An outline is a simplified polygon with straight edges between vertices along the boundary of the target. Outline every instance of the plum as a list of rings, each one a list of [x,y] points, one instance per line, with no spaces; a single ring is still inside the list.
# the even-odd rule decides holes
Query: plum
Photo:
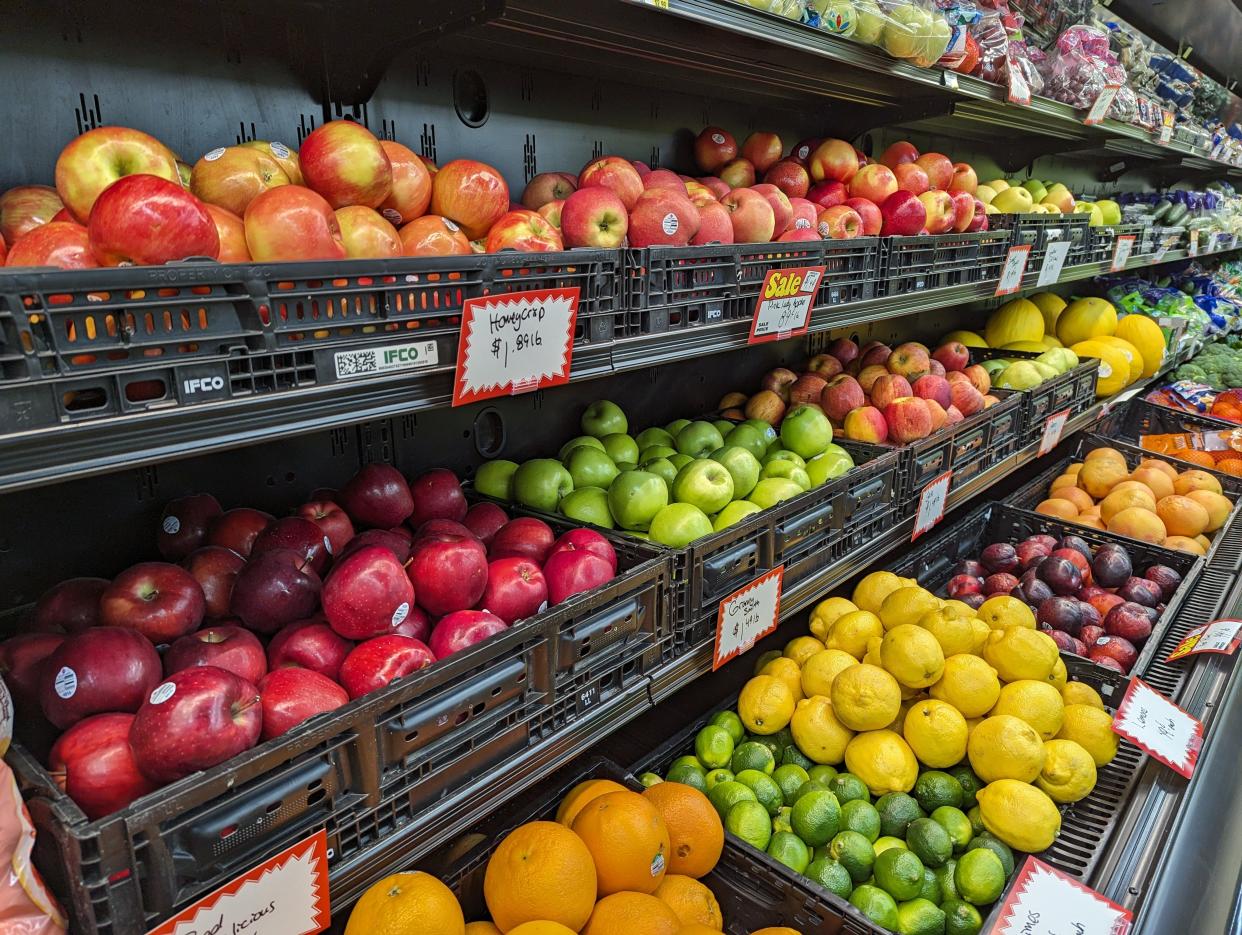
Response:
[[[1053,536],[1046,534],[1036,534],[1029,537],[1024,541],[1028,541],[1042,544],[1049,554],[1058,546],[1058,540]]]
[[[1011,573],[1019,568],[1019,560],[1015,549],[1010,543],[995,543],[984,548],[980,556],[980,560],[983,565],[990,573],[1005,572]]]
[[[1079,641],[1065,631],[1053,629],[1048,631],[1048,634],[1062,651],[1074,652],[1076,643]]]
[[[985,580],[983,586],[983,592],[989,596],[996,594],[1009,594],[1018,584],[1018,580],[1013,574],[1006,572],[998,572],[988,576]]]
[[[1032,568],[1023,573],[1020,579],[1020,583],[1028,603],[1037,605],[1046,599],[1053,596],[1053,592],[1046,582],[1038,578],[1038,569]]]
[[[1070,534],[1061,538],[1057,544],[1056,550],[1067,549],[1071,549],[1078,552],[1085,559],[1090,562],[1093,556],[1091,547],[1087,541],[1079,536]]]
[[[1182,576],[1176,571],[1168,566],[1159,564],[1148,567],[1143,573],[1143,577],[1159,585],[1161,592],[1162,600],[1167,602],[1173,595],[1182,582]]]
[[[1119,546],[1110,544],[1101,546],[1092,560],[1092,568],[1095,581],[1099,586],[1107,588],[1120,586],[1133,574],[1133,567],[1128,553]]]
[[[986,598],[981,592],[979,593],[967,594],[958,599],[973,609],[978,609],[985,602]]]
[[[1078,600],[1085,602],[1089,602],[1092,598],[1103,594],[1110,593],[1106,589],[1093,585],[1085,585],[1080,590],[1077,595]]]
[[[1106,635],[1122,637],[1135,645],[1144,641],[1152,633],[1152,622],[1142,606],[1132,602],[1126,602],[1113,607],[1104,618],[1103,625]]]
[[[1073,647],[1070,651],[1079,656],[1086,657],[1088,652],[1088,646],[1080,639],[1072,639]]]
[[[1093,597],[1088,603],[1095,609],[1098,615],[1102,620],[1113,607],[1121,603],[1125,600],[1116,594],[1107,592],[1103,594]]]
[[[1089,649],[1088,656],[1092,661],[1111,667],[1116,667],[1121,673],[1128,673],[1137,659],[1138,652],[1134,645],[1123,637],[1106,635],[1097,639]]]
[[[1015,551],[1019,561],[1019,567],[1024,571],[1030,568],[1049,555],[1050,551],[1043,543],[1030,540],[1025,540],[1018,544]]]
[[[1159,584],[1146,578],[1131,577],[1117,590],[1117,595],[1127,602],[1132,602],[1153,608],[1160,603],[1162,590]]]
[[[1093,604],[1079,599],[1079,608],[1081,616],[1081,625],[1086,626],[1090,625],[1097,626],[1102,626],[1102,615]]]
[[[946,585],[946,592],[950,598],[960,598],[964,595],[982,593],[984,586],[984,580],[968,574],[958,574],[949,579]]]
[[[1094,584],[1091,568],[1090,560],[1086,558],[1077,550],[1068,548],[1063,548],[1052,551],[1050,558],[1065,558],[1072,562],[1079,570],[1084,586],[1090,586]]]
[[[967,575],[977,578],[981,581],[985,578],[988,572],[980,562],[973,560],[964,560],[956,563],[953,567],[950,572],[952,576]]]
[[[1039,579],[1047,583],[1054,593],[1065,596],[1075,594],[1082,585],[1082,575],[1076,564],[1067,558],[1050,556],[1042,561],[1036,571]]]
[[[1081,629],[1078,637],[1088,649],[1092,646],[1097,639],[1106,635],[1102,626],[1092,625],[1084,625]]]
[[[1081,631],[1082,621],[1081,603],[1072,597],[1054,596],[1041,601],[1036,611],[1037,622],[1045,623],[1054,630],[1063,631],[1073,638]]]

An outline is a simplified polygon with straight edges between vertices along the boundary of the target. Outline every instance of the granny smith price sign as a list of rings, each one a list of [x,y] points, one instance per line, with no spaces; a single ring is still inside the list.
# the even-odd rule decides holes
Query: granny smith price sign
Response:
[[[778,625],[784,565],[773,569],[722,600],[719,605],[713,661],[713,672],[737,656],[749,650],[757,641],[775,630]]]
[[[749,340],[752,344],[781,339],[806,333],[815,297],[827,267],[814,267],[771,269],[765,276],[755,308]]]

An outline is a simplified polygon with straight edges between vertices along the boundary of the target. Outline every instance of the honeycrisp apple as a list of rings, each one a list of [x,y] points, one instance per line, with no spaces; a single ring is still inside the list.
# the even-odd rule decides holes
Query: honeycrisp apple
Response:
[[[947,192],[938,189],[926,192],[918,196],[926,211],[926,217],[925,226],[928,233],[935,234],[943,233],[952,229],[954,223],[955,215],[953,200]]]
[[[883,223],[883,215],[878,205],[868,199],[862,198],[848,198],[844,204],[857,212],[861,220],[861,234],[865,236],[875,236],[880,234]]]
[[[64,269],[78,269],[93,268],[100,265],[91,250],[87,228],[72,221],[54,221],[29,231],[15,243],[10,245],[5,263],[6,267],[56,267]]]
[[[558,251],[564,249],[561,232],[539,213],[526,209],[517,209],[506,213],[494,223],[487,236],[486,249],[489,253],[504,250],[515,250],[521,252],[539,252]]]
[[[846,205],[838,205],[821,211],[817,219],[817,232],[822,239],[851,239],[860,235],[862,228],[862,219],[855,210]]]
[[[430,212],[449,219],[460,225],[468,240],[476,240],[485,236],[492,225],[509,210],[509,190],[501,174],[490,165],[472,160],[454,160],[439,169],[433,176]],[[626,164],[630,172],[635,171]]]
[[[897,235],[902,236],[917,235],[923,228],[927,219],[927,210],[920,198],[906,191],[895,191],[882,202],[881,207],[883,222],[881,233],[885,236]]]
[[[403,248],[397,229],[374,209],[359,205],[353,205],[335,210],[335,214],[341,231],[342,240],[349,258],[384,258],[401,256]]]
[[[49,222],[64,206],[55,189],[48,186],[38,185],[13,187],[0,195],[0,239],[11,246],[22,236],[37,227]]]
[[[734,242],[733,226],[728,209],[718,202],[713,202],[699,206],[700,226],[690,242],[697,245],[714,243],[729,244]]]
[[[848,190],[851,197],[865,198],[881,206],[889,196],[898,191],[897,179],[893,171],[881,164],[872,164],[862,168],[850,179]]]
[[[220,243],[215,223],[202,202],[175,182],[151,175],[127,175],[100,193],[91,212],[88,233],[92,250],[102,266],[157,265],[190,257],[218,258]]]
[[[286,260],[344,259],[346,252],[339,224],[330,204],[316,192],[301,186],[287,185],[271,189],[259,195],[250,203],[243,218],[247,245],[251,256],[256,262],[270,262]]]
[[[594,186],[601,186],[610,190],[620,198],[627,211],[631,210],[644,190],[642,178],[632,164],[623,158],[615,156],[606,156],[587,164],[583,169],[578,179],[579,190]]]
[[[220,248],[218,258],[221,263],[238,263],[249,262],[251,258],[246,242],[244,224],[241,218],[229,211],[216,205],[206,203],[205,207],[215,224],[220,243]]]
[[[793,219],[793,207],[788,197],[776,185],[762,184],[752,186],[752,190],[758,192],[767,199],[774,212],[774,233],[778,235],[783,233],[791,226]]]
[[[632,246],[641,247],[655,245],[686,246],[697,232],[701,222],[699,211],[684,194],[680,194],[670,189],[657,187],[644,192],[636,202],[629,219],[629,241]]]
[[[424,215],[403,226],[399,231],[403,247],[403,255],[413,257],[428,256],[468,255],[472,253],[470,242],[459,226],[451,221],[438,215]]]
[[[764,173],[781,158],[783,151],[783,145],[779,136],[771,132],[754,132],[748,136],[742,145],[741,155],[752,163],[758,173]]]
[[[431,174],[417,154],[401,144],[387,140],[381,140],[380,144],[390,163],[392,176],[391,194],[380,204],[379,211],[393,226],[399,226],[424,215],[430,204],[432,185]]]
[[[860,171],[857,156],[853,146],[844,140],[834,139],[827,139],[820,144],[809,157],[808,168],[813,181],[833,180],[848,183]]]
[[[925,170],[915,163],[904,163],[899,165],[893,170],[898,182],[898,186],[900,190],[908,191],[916,195],[920,195],[925,192],[931,187],[929,178]]]
[[[975,215],[975,205],[976,199],[973,194],[963,190],[955,190],[950,193],[954,209],[954,220],[952,229],[957,232],[968,231]]]
[[[747,159],[737,158],[720,168],[719,175],[722,181],[732,189],[753,186],[756,180],[756,174],[753,166]]]
[[[775,231],[775,215],[769,202],[764,196],[750,189],[742,188],[731,192],[721,202],[730,213],[733,229],[735,243],[754,243],[771,241]]]
[[[140,131],[122,127],[105,126],[90,130],[71,141],[58,156],[55,171],[55,181],[57,193],[74,219],[85,224],[100,193],[120,178],[134,174],[152,175],[180,185],[180,178],[174,154],[158,140]]]
[[[392,170],[390,161],[380,142],[366,127],[349,120],[335,120],[324,124],[312,131],[303,142],[299,155],[300,166],[306,185],[324,197],[334,209],[357,204],[377,209],[392,192]]]
[[[222,207],[239,216],[243,214],[252,199],[267,189],[289,184],[291,180],[274,158],[266,152],[247,147],[231,146],[212,150],[199,159],[191,172],[190,191],[204,201]]]
[[[894,170],[900,165],[915,162],[919,157],[919,152],[909,141],[899,141],[890,145],[880,157],[879,162],[884,165]]]
[[[621,197],[609,188],[596,185],[577,189],[565,200],[561,215],[561,230],[565,245],[569,247],[592,247],[604,249],[614,249],[624,243],[629,227],[628,211]]]
[[[522,205],[531,210],[537,210],[543,205],[551,201],[565,199],[577,189],[576,183],[560,173],[540,173],[533,177],[524,190],[522,196]]]

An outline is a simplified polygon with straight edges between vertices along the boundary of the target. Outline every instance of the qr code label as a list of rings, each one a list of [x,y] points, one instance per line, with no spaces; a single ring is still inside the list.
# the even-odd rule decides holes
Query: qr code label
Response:
[[[396,371],[420,369],[438,364],[438,349],[435,341],[427,341],[406,344],[392,345],[363,350],[338,352],[334,356],[335,373],[338,379],[344,379],[368,376]]]

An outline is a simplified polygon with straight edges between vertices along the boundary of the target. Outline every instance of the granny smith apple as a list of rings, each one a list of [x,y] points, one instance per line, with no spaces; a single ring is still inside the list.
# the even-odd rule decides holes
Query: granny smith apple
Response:
[[[678,471],[694,460],[689,454],[675,453],[668,456],[668,459]]]
[[[747,496],[759,479],[761,466],[754,454],[745,448],[735,445],[728,445],[712,453],[711,458],[724,466],[733,479],[733,496],[739,500]]]
[[[654,446],[664,446],[672,449],[674,445],[674,439],[673,435],[661,428],[653,427],[642,430],[635,438],[636,443],[641,451]]]
[[[585,446],[581,446],[571,452],[565,461],[565,465],[571,476],[574,488],[595,487],[606,489],[620,472],[616,465],[604,451]]]
[[[689,425],[691,420],[682,418],[674,420],[666,425],[665,429],[669,434],[675,438],[678,434],[685,426]]]
[[[651,540],[673,548],[682,548],[694,541],[712,533],[713,529],[710,519],[697,507],[688,503],[674,503],[666,506],[658,512],[651,522],[649,532]]]
[[[600,440],[590,436],[578,436],[566,442],[559,450],[557,456],[558,460],[565,462],[572,451],[579,447],[590,447],[601,452],[605,451],[603,444]]]
[[[794,452],[782,448],[780,449],[772,450],[761,459],[761,464],[766,465],[775,461],[786,461],[791,462],[799,467],[805,467],[806,461],[799,455]]]
[[[781,451],[785,450],[778,436],[777,438],[769,443],[765,451],[765,456]]]
[[[668,504],[668,487],[660,476],[654,473],[639,470],[621,472],[608,488],[607,495],[609,508],[616,522],[624,529],[645,531],[656,514]]]
[[[769,423],[763,420],[757,419],[748,419],[739,424],[751,427],[758,431],[764,440],[765,446],[767,446],[778,439],[778,434],[775,428]]]
[[[520,464],[513,477],[514,495],[517,502],[534,509],[554,511],[562,498],[571,492],[574,488],[573,480],[569,472],[560,462],[553,459],[534,459]]]
[[[624,434],[628,432],[628,421],[625,414],[619,406],[609,400],[599,400],[589,405],[583,413],[581,419],[581,427],[584,434],[598,438],[602,438],[611,434]]]
[[[560,500],[559,510],[563,515],[575,521],[611,529],[616,527],[608,505],[607,492],[603,489],[596,487],[583,487],[572,491]]]
[[[474,479],[474,487],[478,494],[510,502],[514,499],[513,478],[519,464],[508,460],[498,459],[486,462],[477,469]]]
[[[731,432],[736,424],[728,420],[720,419],[716,420],[712,420],[712,424],[721,434],[722,438]]]
[[[617,433],[606,436],[602,439],[604,450],[614,462],[637,462],[639,455],[639,447],[631,436],[621,433]]]
[[[713,522],[713,531],[720,531],[740,521],[750,515],[760,512],[760,507],[747,500],[737,500],[729,504],[717,514]]]
[[[734,486],[731,474],[722,463],[709,459],[695,459],[679,470],[671,490],[673,501],[694,505],[705,514],[718,512],[734,498]]]
[[[709,422],[703,421],[688,422],[676,435],[676,447],[678,452],[696,458],[705,458],[713,451],[723,446],[723,437],[717,428]]]
[[[617,469],[620,471],[634,470],[638,465],[634,462],[621,461],[623,462],[616,462]]]
[[[781,424],[780,433],[781,441],[785,448],[798,454],[805,459],[821,454],[832,441],[832,426],[827,416],[820,410],[807,405],[798,405],[786,414]]]
[[[836,446],[831,446],[828,451],[808,461],[805,469],[813,485],[818,486],[830,479],[842,476],[854,466],[851,456],[842,449],[830,450]]]
[[[787,460],[774,460],[763,466],[761,473],[761,479],[772,478],[786,478],[792,480],[804,490],[810,489],[811,481],[808,473],[805,468],[797,465]]]
[[[765,509],[790,498],[800,495],[804,492],[802,487],[791,479],[779,477],[762,478],[758,483],[747,499],[761,508]]]
[[[665,445],[661,445],[657,444],[641,449],[638,456],[639,463],[656,458],[669,458],[677,453],[675,448]]]
[[[768,440],[754,426],[743,423],[736,426],[724,437],[725,446],[739,446],[745,448],[757,459],[762,457],[766,451]]]
[[[642,462],[641,469],[659,475],[665,482],[667,486],[671,489],[678,472],[677,468],[666,457],[659,457]]]

